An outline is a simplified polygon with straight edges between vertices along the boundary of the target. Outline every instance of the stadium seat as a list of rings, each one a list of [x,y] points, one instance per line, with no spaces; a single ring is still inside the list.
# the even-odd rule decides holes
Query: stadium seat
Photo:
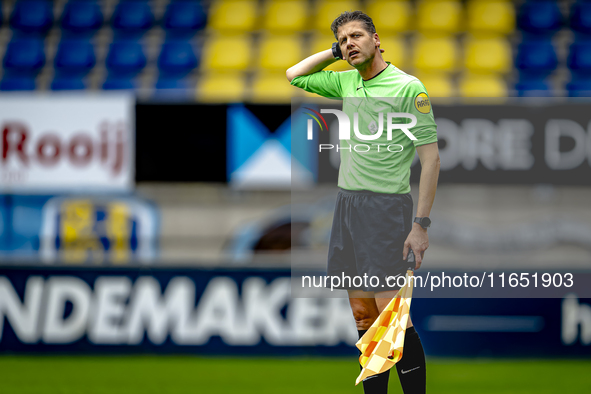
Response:
[[[583,41],[585,42],[577,42],[573,43],[570,47],[569,54],[567,60],[567,65],[569,69],[578,75],[591,75],[591,42]]]
[[[380,48],[384,50],[384,52],[382,55],[385,60],[390,62],[397,67],[403,70],[408,66],[408,52],[405,47],[405,42],[403,38],[398,36],[380,36]]]
[[[160,71],[168,75],[175,75],[180,76],[185,75],[197,67],[198,61],[191,43],[186,41],[169,41],[164,43],[158,60],[158,66]]]
[[[101,27],[103,23],[103,16],[99,4],[94,1],[79,1],[71,0],[65,5],[61,20],[62,29],[72,34],[80,34],[93,33]]]
[[[7,72],[22,74],[30,74],[38,72],[45,64],[44,42],[42,39],[32,38],[18,38],[10,41],[7,47],[3,62],[4,67]]]
[[[155,90],[154,97],[159,99],[182,100],[184,101],[191,98],[194,94],[195,84],[194,80],[186,78],[177,79],[173,78],[159,77],[155,84],[154,88]]]
[[[313,35],[311,45],[311,51],[306,55],[309,56],[332,47],[332,43],[335,42],[335,37],[332,35],[317,33]],[[345,61],[338,61],[324,69],[331,71],[343,71],[351,70],[355,69]]]
[[[110,73],[129,76],[134,75],[141,71],[146,65],[146,58],[141,45],[137,42],[131,41],[114,41],[110,46],[106,61],[106,66]]]
[[[430,97],[455,97],[455,91],[454,86],[450,77],[445,74],[435,73],[420,73],[416,75],[424,85]]]
[[[423,71],[442,71],[449,72],[454,71],[456,64],[457,52],[456,43],[454,39],[450,37],[428,38],[424,37],[418,37],[414,46],[414,66]]]
[[[82,78],[60,77],[56,77],[52,82],[50,87],[52,91],[73,90],[82,90],[86,89],[85,83]]]
[[[266,35],[261,39],[259,46],[259,66],[268,70],[284,71],[295,64],[302,60],[302,44],[299,36],[295,35],[284,36],[270,35]]]
[[[301,91],[289,83],[285,77],[285,73],[260,73],[254,78],[250,97],[251,101],[265,103],[290,103],[292,98],[301,96]]]
[[[507,35],[515,30],[515,12],[513,3],[511,1],[495,0],[469,0],[466,7],[467,17],[466,16],[468,32],[477,33],[490,33]]]
[[[464,65],[469,71],[478,72],[497,72],[504,73],[509,72],[512,68],[512,56],[511,47],[507,39],[503,37],[497,37],[495,38],[480,38],[482,39],[469,38],[464,45],[465,60]]]
[[[306,25],[308,13],[308,5],[306,1],[302,0],[280,0],[282,1],[266,0],[263,13],[263,27],[268,31],[272,33],[286,33],[290,32],[295,33],[306,29]]]
[[[131,90],[135,88],[135,84],[132,78],[118,78],[108,77],[103,84],[102,89],[105,90]]]
[[[164,17],[163,26],[167,33],[177,36],[192,36],[195,32],[204,28],[207,21],[207,15],[201,3],[192,1],[182,1],[176,0],[169,3]]]
[[[360,10],[360,5],[358,1],[352,0],[320,0],[315,2],[316,10],[316,16],[314,26],[319,32],[326,33],[330,32],[331,25],[335,18],[345,11],[349,11]]]
[[[112,25],[118,35],[135,36],[143,34],[146,31],[151,28],[154,22],[154,17],[147,1],[143,1],[123,0],[118,3],[113,13],[112,20]]]
[[[57,71],[70,74],[85,74],[93,68],[96,62],[93,44],[87,40],[66,40],[62,40],[58,46],[57,52],[54,61],[54,65]]]
[[[547,75],[557,68],[558,62],[556,51],[550,41],[527,41],[519,44],[515,63],[516,67],[521,73],[522,77],[528,77],[538,79]]]
[[[515,88],[519,97],[549,97],[553,96],[553,92],[549,85],[546,81],[542,80],[535,80],[529,81],[520,81],[515,84]]]
[[[459,31],[461,27],[462,11],[462,4],[458,1],[428,0],[419,2],[417,8],[417,28],[421,33],[430,32],[455,33]]]
[[[587,1],[579,1],[574,3],[571,9],[570,16],[570,26],[574,32],[586,35],[591,35],[591,2]]]
[[[5,76],[0,82],[0,91],[30,91],[35,90],[36,86],[35,85],[35,79],[32,77],[9,77]]]
[[[204,102],[240,102],[244,100],[246,89],[246,83],[244,75],[241,73],[223,73],[213,72],[205,75],[200,79],[197,90],[197,100]],[[284,80],[287,81],[284,76]]]
[[[499,97],[507,97],[507,86],[503,78],[495,74],[473,75],[467,74],[459,82],[460,95],[464,97],[476,98]]]
[[[562,25],[562,17],[558,3],[552,0],[528,0],[521,6],[517,20],[518,28],[526,32],[538,35],[551,35],[560,29]]]
[[[220,0],[214,2],[210,8],[208,28],[224,33],[250,32],[255,29],[257,20],[257,2],[253,0]]]
[[[591,97],[591,79],[585,79],[581,80],[574,80],[566,84],[566,88],[568,92],[569,97]]]
[[[409,1],[374,0],[368,3],[367,8],[367,13],[371,16],[377,31],[380,34],[404,33],[408,30],[413,28],[413,20],[412,9]]]
[[[30,34],[44,34],[49,30],[53,23],[53,6],[51,2],[42,0],[20,0],[15,3],[10,19],[10,26],[14,29],[21,33]]]
[[[250,64],[253,51],[253,45],[250,35],[240,35],[236,36],[224,36],[212,37],[205,41],[203,52],[202,68],[206,70],[245,70]]]

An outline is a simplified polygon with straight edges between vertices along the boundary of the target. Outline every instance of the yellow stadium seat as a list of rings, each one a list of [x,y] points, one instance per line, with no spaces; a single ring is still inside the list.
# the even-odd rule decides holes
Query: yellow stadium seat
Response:
[[[459,86],[461,96],[473,98],[485,98],[496,97],[501,98],[507,97],[508,92],[506,83],[502,77],[497,74],[469,74],[460,79]]]
[[[417,7],[417,28],[421,33],[428,32],[457,33],[461,28],[462,12],[462,4],[458,1],[429,0],[420,2]]]
[[[384,52],[382,55],[385,60],[390,62],[397,67],[403,70],[407,66],[409,62],[407,60],[409,54],[406,49],[404,40],[400,37],[395,36],[387,37],[380,37],[380,48],[384,50]]]
[[[314,26],[319,32],[329,32],[332,23],[342,12],[360,10],[359,2],[354,0],[322,0],[317,2],[316,3],[316,18]]]
[[[233,72],[235,73],[221,73],[213,72],[205,75],[200,78],[197,89],[197,100],[203,102],[240,102],[244,100],[246,91],[246,83],[243,73]]]
[[[278,36],[268,35],[263,37],[259,45],[259,54],[260,68],[271,70],[280,70],[284,71],[295,64],[303,60],[301,40],[297,35],[283,36]]]
[[[378,34],[384,34],[399,33],[414,29],[412,18],[412,9],[409,1],[401,1],[377,0],[367,4],[367,14],[372,18]]]
[[[417,69],[425,71],[438,71],[453,72],[456,66],[457,50],[455,39],[448,37],[429,38],[423,37],[418,37],[414,43],[414,52],[413,56],[414,60],[413,64]]]
[[[485,33],[508,34],[514,31],[515,27],[515,6],[511,1],[495,0],[490,1],[484,0],[473,0],[468,2],[467,6],[467,10],[468,31],[475,33]]]
[[[209,70],[244,70],[248,68],[250,64],[251,55],[253,48],[251,37],[248,35],[226,36],[214,36],[206,40],[203,51],[202,69]]]
[[[274,33],[295,32],[299,32],[306,29],[306,25],[308,13],[308,2],[301,0],[267,0],[265,4],[263,20],[263,27],[267,30]]]
[[[257,1],[253,0],[217,0],[212,3],[209,14],[208,28],[225,33],[234,32],[247,32],[255,29],[257,20]]]
[[[301,97],[301,90],[291,85],[285,76],[285,73],[261,73],[254,77],[251,92],[250,101],[268,103],[290,103],[293,97]]]
[[[493,38],[485,38],[477,39],[471,38],[467,40],[464,46],[465,60],[464,65],[469,71],[478,72],[495,72],[504,73],[509,72],[512,68],[512,57],[511,46],[505,37],[495,37]]]
[[[442,97],[455,97],[455,92],[454,85],[450,77],[444,74],[434,73],[421,73],[416,75],[420,80],[426,88],[428,93],[431,98]]]
[[[320,34],[315,34],[312,39],[311,48],[311,52],[308,53],[307,56],[332,48],[332,43],[336,41],[334,36],[330,35]],[[327,67],[326,70],[339,71],[345,71],[355,69],[346,62],[347,61],[340,60]]]

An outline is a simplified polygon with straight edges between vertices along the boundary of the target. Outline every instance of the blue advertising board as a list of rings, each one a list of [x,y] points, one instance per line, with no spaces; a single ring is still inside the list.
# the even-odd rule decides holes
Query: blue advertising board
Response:
[[[291,283],[289,270],[156,268],[0,267],[0,352],[57,352],[86,353],[123,352],[292,355],[305,354],[328,355],[354,355],[357,333],[346,298],[291,298]],[[437,299],[419,298],[412,300],[411,317],[421,336],[427,354],[433,356],[488,356],[492,357],[591,356],[591,307],[588,299],[579,299],[572,293],[561,299]]]

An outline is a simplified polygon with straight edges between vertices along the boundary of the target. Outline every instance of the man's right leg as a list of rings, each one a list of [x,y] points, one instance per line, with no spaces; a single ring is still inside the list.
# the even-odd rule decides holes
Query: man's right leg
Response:
[[[358,332],[359,338],[361,338],[379,316],[379,311],[372,293],[359,290],[349,290],[349,299]],[[363,380],[363,385],[365,394],[387,394],[388,388],[389,370],[383,373],[369,377]]]

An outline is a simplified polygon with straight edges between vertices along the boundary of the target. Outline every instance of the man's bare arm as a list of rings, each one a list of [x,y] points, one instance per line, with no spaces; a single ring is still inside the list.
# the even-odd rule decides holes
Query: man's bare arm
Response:
[[[295,77],[302,76],[312,74],[322,70],[338,60],[333,57],[332,49],[329,49],[310,56],[293,66],[289,68],[286,72],[286,76],[290,83]]]
[[[429,216],[435,196],[440,168],[440,161],[437,142],[417,147],[417,151],[422,166],[419,187],[419,196],[416,217],[422,217]],[[413,227],[404,244],[403,257],[406,260],[409,248],[413,250],[416,260],[415,269],[419,269],[422,263],[422,259],[424,252],[429,246],[427,230],[422,228],[418,223],[413,223]]]

